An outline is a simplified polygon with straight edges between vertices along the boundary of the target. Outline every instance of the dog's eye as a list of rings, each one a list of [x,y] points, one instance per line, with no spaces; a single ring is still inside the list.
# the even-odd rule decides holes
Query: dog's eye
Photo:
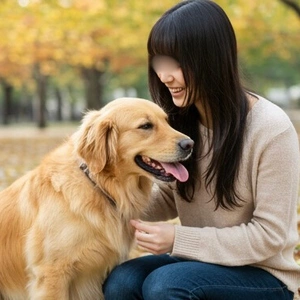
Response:
[[[153,124],[149,122],[144,124],[143,124],[138,127],[139,129],[148,130],[153,128]]]

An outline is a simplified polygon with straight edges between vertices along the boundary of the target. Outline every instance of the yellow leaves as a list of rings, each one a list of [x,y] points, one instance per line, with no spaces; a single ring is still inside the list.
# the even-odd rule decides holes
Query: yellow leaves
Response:
[[[104,11],[107,7],[106,2],[103,0],[96,0],[98,1],[92,0],[77,0],[72,1],[70,0],[69,3],[69,8],[72,4],[71,3],[73,2],[73,6],[77,9],[88,12],[97,13],[100,11]]]
[[[0,45],[2,51],[0,55],[0,69],[4,64],[7,66],[20,63],[20,67],[33,65],[37,62],[41,67],[41,71],[47,75],[56,73],[63,64],[78,67],[89,67],[101,65],[103,61],[110,60],[115,69],[119,69],[139,61],[145,64],[147,37],[151,27],[157,18],[176,1],[152,1],[148,3],[137,0],[122,1],[118,0],[44,0],[19,0],[19,4],[15,1],[8,1],[0,3],[0,34],[2,38]],[[2,76],[14,76],[14,72],[9,70],[11,68],[7,67],[2,69]]]
[[[300,21],[295,14],[278,0],[270,1],[264,1],[254,0],[250,1],[234,0],[220,0],[215,1],[222,6],[231,20],[235,30],[237,37],[240,53],[249,63],[258,63],[268,57],[275,54],[279,57],[285,60],[291,60],[295,59],[295,48],[300,38]]]
[[[59,71],[62,65],[70,65],[76,67],[88,67],[99,65],[104,61],[110,61],[113,69],[119,70],[127,66],[138,64],[146,64],[146,44],[149,33],[154,23],[165,11],[179,1],[173,0],[154,0],[150,1],[130,0],[23,0],[22,6],[16,1],[6,1],[0,2],[0,75],[14,76],[14,71],[9,71],[9,63],[18,65],[22,68],[39,63],[46,74],[53,74]],[[255,53],[260,49],[261,55],[266,56],[275,50],[286,59],[291,58],[291,51],[296,48],[294,40],[299,40],[299,21],[293,13],[277,1],[268,1],[216,0],[222,6],[231,19],[235,29],[241,54],[249,60],[256,59]],[[281,48],[277,47],[281,44]]]

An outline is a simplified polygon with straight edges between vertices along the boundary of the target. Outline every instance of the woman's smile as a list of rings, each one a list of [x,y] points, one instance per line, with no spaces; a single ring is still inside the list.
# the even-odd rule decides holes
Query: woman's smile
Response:
[[[185,89],[183,88],[169,88],[170,91],[172,95],[176,95],[183,91]]]
[[[175,88],[168,87],[169,90],[173,100],[173,103],[178,107],[183,107],[185,104],[186,89],[182,87],[173,87]]]

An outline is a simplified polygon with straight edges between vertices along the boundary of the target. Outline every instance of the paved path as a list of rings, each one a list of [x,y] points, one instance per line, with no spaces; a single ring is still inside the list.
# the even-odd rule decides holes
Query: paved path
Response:
[[[77,130],[79,124],[63,124],[61,125],[57,124],[41,129],[38,128],[33,125],[26,125],[4,126],[0,126],[0,142],[2,138],[3,139],[16,139],[39,138],[62,138],[68,136]]]

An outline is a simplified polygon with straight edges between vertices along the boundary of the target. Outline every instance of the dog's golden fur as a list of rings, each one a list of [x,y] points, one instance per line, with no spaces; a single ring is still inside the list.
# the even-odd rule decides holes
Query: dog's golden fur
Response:
[[[114,266],[126,259],[133,240],[133,229],[129,224],[130,219],[139,217],[146,207],[152,183],[153,175],[139,167],[134,158],[138,155],[150,157],[158,161],[170,162],[184,160],[187,156],[186,151],[180,151],[178,144],[180,140],[189,138],[169,127],[165,113],[156,105],[148,100],[125,98],[113,101],[100,110],[87,113],[79,130],[67,141],[47,156],[37,168],[31,171],[0,193],[0,299],[9,300],[57,299],[61,300],[72,299],[98,300],[103,299],[102,284],[105,278]],[[83,163],[88,166],[89,172],[85,174],[79,167]]]

